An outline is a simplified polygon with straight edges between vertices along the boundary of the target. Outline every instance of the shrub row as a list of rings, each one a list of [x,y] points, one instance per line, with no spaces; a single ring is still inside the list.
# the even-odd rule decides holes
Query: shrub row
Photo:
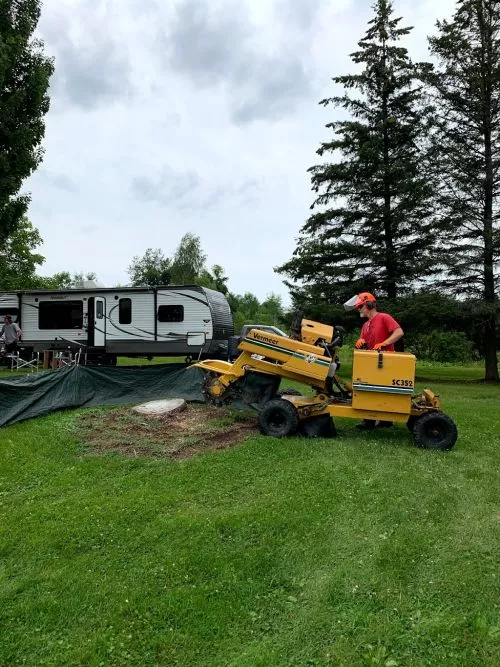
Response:
[[[414,353],[419,360],[454,363],[465,363],[473,360],[477,360],[479,356],[472,343],[463,332],[433,330],[428,334],[420,334],[406,333],[403,339],[404,345],[404,351]],[[350,357],[348,349],[353,347],[360,334],[349,333],[345,338],[344,347],[342,357],[346,362]]]

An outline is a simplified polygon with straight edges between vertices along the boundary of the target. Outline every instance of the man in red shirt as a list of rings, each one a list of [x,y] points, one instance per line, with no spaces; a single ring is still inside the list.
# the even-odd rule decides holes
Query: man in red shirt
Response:
[[[360,337],[354,346],[359,349],[394,351],[394,344],[405,334],[396,320],[386,313],[379,313],[377,310],[376,297],[372,294],[364,291],[346,303],[346,307],[353,307],[358,310],[361,318],[366,318],[366,322],[362,326]],[[387,427],[392,426],[392,422],[384,421],[375,422],[375,420],[364,420],[356,427],[363,430],[368,430],[378,427]]]
[[[360,349],[364,347],[369,350],[377,350],[394,351],[394,344],[405,334],[396,320],[386,313],[378,313],[377,308],[376,299],[372,294],[365,292],[358,295],[357,299],[353,307],[359,311],[360,317],[368,319],[363,325],[361,331],[360,338],[356,343],[356,348]]]

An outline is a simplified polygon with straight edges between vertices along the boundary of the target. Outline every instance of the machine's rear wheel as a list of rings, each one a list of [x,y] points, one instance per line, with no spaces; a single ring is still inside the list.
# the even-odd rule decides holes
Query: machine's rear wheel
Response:
[[[407,428],[411,431],[409,432],[413,432],[414,426],[418,418],[418,417],[414,415],[410,415],[406,423]]]
[[[442,412],[428,412],[419,417],[415,422],[413,428],[413,433],[415,444],[420,447],[429,449],[442,450],[449,450],[455,445],[458,435],[456,426],[452,419]]]
[[[292,435],[296,433],[298,427],[299,419],[296,408],[288,401],[279,398],[268,401],[259,413],[258,423],[261,433],[269,436],[280,437],[284,437]]]

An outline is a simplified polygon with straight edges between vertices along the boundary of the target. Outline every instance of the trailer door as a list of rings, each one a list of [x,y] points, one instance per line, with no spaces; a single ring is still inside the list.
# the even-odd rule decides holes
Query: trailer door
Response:
[[[101,297],[90,297],[88,300],[88,339],[87,343],[89,346],[100,347],[104,347],[106,342],[106,311],[105,309],[106,305],[105,298]]]

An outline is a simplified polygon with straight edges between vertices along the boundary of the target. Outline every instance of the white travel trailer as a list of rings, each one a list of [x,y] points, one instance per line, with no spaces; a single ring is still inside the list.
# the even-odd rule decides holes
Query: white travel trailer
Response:
[[[234,333],[232,318],[228,302],[222,293],[195,285],[179,286],[170,285],[164,287],[102,288],[55,290],[39,290],[5,293],[0,293],[0,324],[5,313],[10,313],[14,322],[19,324],[23,332],[22,345],[29,353],[50,349],[81,349],[89,361],[96,360],[102,363],[115,364],[118,356],[142,356],[227,357],[228,340]]]

